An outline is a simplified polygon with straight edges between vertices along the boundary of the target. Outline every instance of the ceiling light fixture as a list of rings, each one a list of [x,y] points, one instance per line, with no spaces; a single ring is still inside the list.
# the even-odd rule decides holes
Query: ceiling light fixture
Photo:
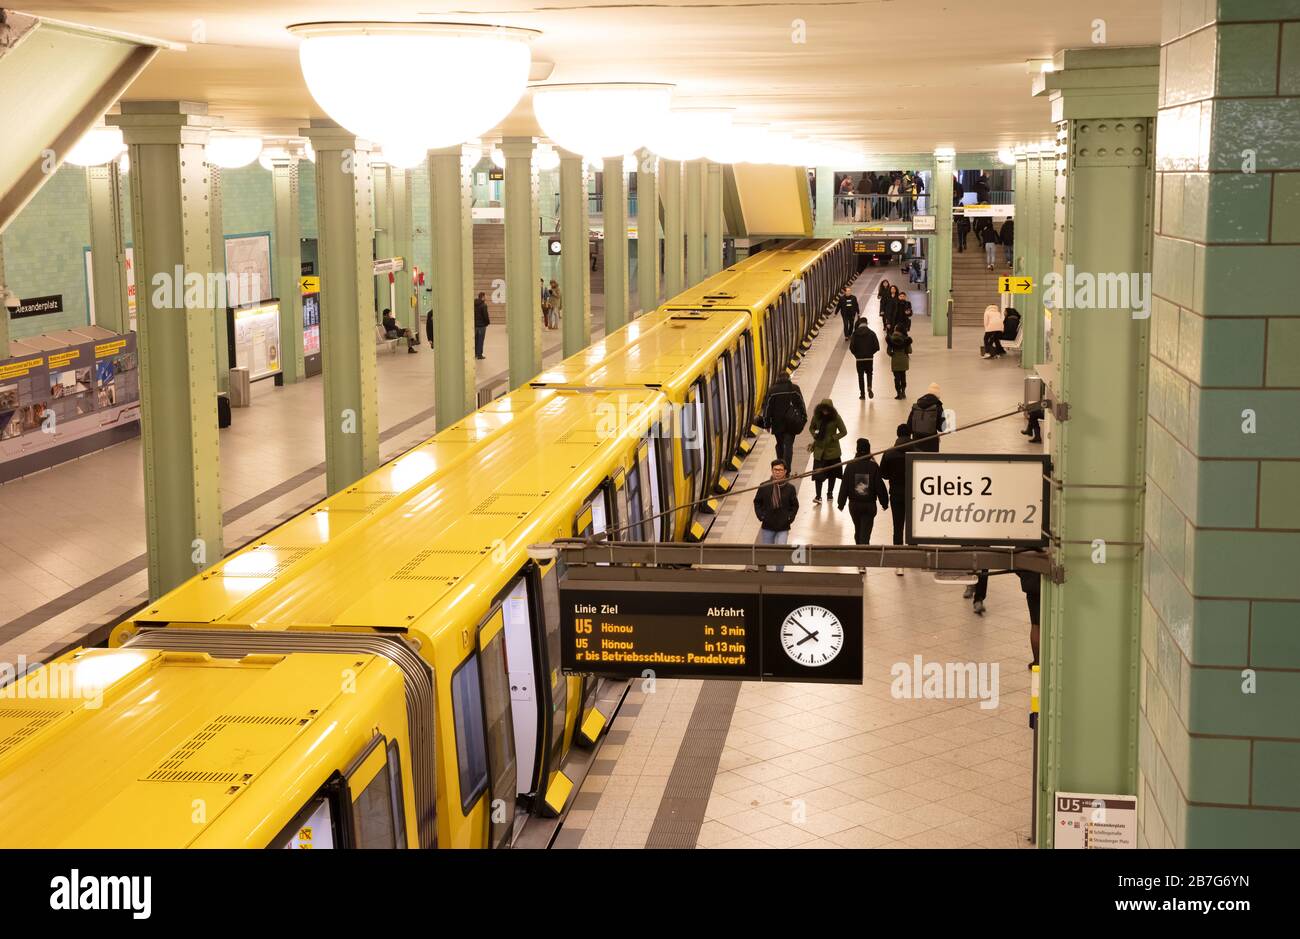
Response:
[[[533,100],[534,114],[543,131],[558,147],[593,158],[612,157],[630,153],[643,145],[657,133],[668,112],[673,86],[666,84],[636,83],[597,83],[535,86]]]
[[[93,127],[83,135],[65,156],[65,162],[78,166],[86,167],[102,165],[110,162],[126,150],[121,127]]]
[[[225,169],[235,169],[243,167],[257,160],[263,149],[263,139],[259,136],[214,133],[209,137],[205,152],[205,159],[209,164]]]
[[[360,137],[390,147],[434,149],[460,144],[492,128],[513,109],[527,86],[531,58],[529,43],[541,33],[534,30],[486,25],[410,22],[328,22],[291,25],[289,31],[302,39],[299,51],[302,74],[314,99],[332,120]],[[400,88],[425,89],[420,95],[395,93]]]
[[[725,108],[682,108],[669,110],[665,119],[646,143],[647,148],[664,159],[683,161],[698,159],[705,156],[717,141],[728,133],[732,125],[734,110]]]

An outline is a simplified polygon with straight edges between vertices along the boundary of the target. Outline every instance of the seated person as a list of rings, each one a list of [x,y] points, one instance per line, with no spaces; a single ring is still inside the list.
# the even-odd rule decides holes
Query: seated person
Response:
[[[418,351],[418,344],[411,331],[400,326],[389,308],[384,308],[382,315],[382,326],[386,338],[392,339],[403,338],[407,340],[409,353],[414,353]]]

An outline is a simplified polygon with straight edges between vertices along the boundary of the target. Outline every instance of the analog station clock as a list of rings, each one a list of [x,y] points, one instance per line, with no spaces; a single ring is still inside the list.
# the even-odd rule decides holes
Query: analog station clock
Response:
[[[835,659],[844,646],[844,629],[840,620],[833,612],[819,605],[804,605],[790,612],[783,620],[780,631],[781,646],[792,661],[811,668],[823,666]]]

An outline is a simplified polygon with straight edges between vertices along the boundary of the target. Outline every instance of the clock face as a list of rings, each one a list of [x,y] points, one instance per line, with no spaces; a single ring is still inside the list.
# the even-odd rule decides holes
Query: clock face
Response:
[[[789,613],[782,622],[780,633],[782,648],[795,663],[810,667],[820,667],[834,660],[844,646],[844,628],[838,617],[828,609],[817,605],[805,605]]]

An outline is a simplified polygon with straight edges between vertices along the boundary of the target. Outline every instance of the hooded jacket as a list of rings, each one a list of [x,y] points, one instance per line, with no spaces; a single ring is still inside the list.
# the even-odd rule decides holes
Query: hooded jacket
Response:
[[[857,323],[852,334],[849,347],[856,360],[870,360],[880,349],[880,341],[866,319],[862,318]]]
[[[945,429],[944,410],[941,399],[935,393],[928,393],[918,398],[913,407],[906,422],[913,436],[932,436],[928,434],[921,434],[913,422],[917,411],[937,408],[937,431],[941,432]],[[919,451],[932,452],[940,452],[939,438],[936,436],[931,439],[915,443],[914,448]]]
[[[984,331],[1001,333],[1004,327],[1004,315],[1001,309],[997,305],[991,304],[986,307],[984,314]]]
[[[905,331],[896,328],[888,338],[888,349],[890,356],[891,371],[907,371],[910,366],[910,354],[912,346],[912,339]]]
[[[840,415],[836,412],[830,399],[824,399],[817,407],[827,406],[831,407],[830,416],[825,418],[815,410],[810,421],[809,430],[813,437],[813,446],[812,453],[815,460],[839,460],[841,456],[839,440],[847,435],[847,430]]]
[[[889,483],[891,493],[894,500],[906,499],[905,487],[906,483],[906,463],[905,454],[907,450],[911,448],[911,437],[901,436],[896,439],[894,447],[886,451],[881,457],[879,465],[883,476]]]
[[[762,424],[775,434],[800,433],[807,420],[807,409],[801,390],[792,382],[788,376],[783,374],[775,382],[765,398],[762,419]]]
[[[882,510],[889,507],[889,496],[880,467],[871,455],[865,440],[859,440],[855,458],[843,467],[843,481],[837,501],[840,509],[844,508],[847,501],[855,509],[875,516],[877,502]]]

